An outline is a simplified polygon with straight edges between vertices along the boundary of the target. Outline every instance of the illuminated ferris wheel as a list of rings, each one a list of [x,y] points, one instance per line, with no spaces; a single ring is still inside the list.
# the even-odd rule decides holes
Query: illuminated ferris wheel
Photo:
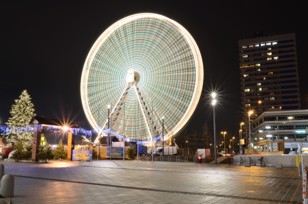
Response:
[[[149,141],[160,138],[163,126],[165,140],[179,132],[191,117],[196,107],[201,95],[203,83],[203,65],[200,52],[196,43],[187,30],[177,22],[161,15],[150,13],[141,13],[126,17],[116,22],[101,34],[91,49],[84,64],[81,80],[81,96],[84,112],[91,126],[98,131],[99,137],[105,136],[109,133],[125,140],[134,140]]]

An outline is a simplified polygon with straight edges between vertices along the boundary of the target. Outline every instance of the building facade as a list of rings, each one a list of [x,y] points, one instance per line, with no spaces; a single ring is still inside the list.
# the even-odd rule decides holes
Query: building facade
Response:
[[[299,150],[308,152],[308,143],[307,139],[308,135],[308,110],[292,110],[288,111],[268,111],[263,113],[255,119],[252,123],[252,135],[254,147],[255,150],[261,152],[271,152],[282,151],[287,154],[292,152],[297,153]]]
[[[242,120],[245,121],[246,128],[243,132],[247,140],[249,119],[253,119],[266,111],[281,110],[297,110],[301,108],[300,97],[296,45],[296,38],[294,33],[279,35],[272,36],[260,37],[249,39],[239,40],[239,59],[241,88],[241,104]],[[250,110],[253,110],[253,114],[248,117],[247,115]]]

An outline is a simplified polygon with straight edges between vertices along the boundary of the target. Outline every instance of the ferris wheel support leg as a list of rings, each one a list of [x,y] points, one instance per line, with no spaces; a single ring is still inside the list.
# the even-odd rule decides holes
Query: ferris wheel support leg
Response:
[[[108,122],[108,118],[110,118],[110,117],[114,112],[114,111],[118,105],[121,101],[122,98],[131,86],[129,84],[123,91],[115,105],[113,107],[111,112],[110,110],[109,117],[108,115],[107,119],[102,127],[103,130],[106,126]],[[98,143],[98,140],[102,137],[101,135],[103,134],[99,134],[95,140],[95,143]]]
[[[135,89],[135,91],[138,101],[143,117],[147,128],[148,133],[150,137],[151,141],[153,141],[152,135],[150,129],[148,122],[147,122],[145,114],[143,109],[142,106],[140,99],[138,94],[136,85],[134,85]],[[153,146],[153,143],[152,144]]]

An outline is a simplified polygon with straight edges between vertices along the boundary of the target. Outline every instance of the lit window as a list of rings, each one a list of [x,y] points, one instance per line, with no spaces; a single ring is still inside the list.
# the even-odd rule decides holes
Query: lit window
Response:
[[[257,68],[257,71],[261,71],[260,67],[258,70]]]
[[[274,109],[274,106],[270,107],[273,109]]]
[[[267,42],[266,44],[267,46],[271,45],[271,42]]]
[[[265,46],[265,43],[261,43],[261,46]]]
[[[276,56],[275,55],[274,60],[278,60],[278,56]]]
[[[254,46],[253,45],[249,45],[249,48],[253,48]]]
[[[275,97],[270,97],[270,100],[274,101],[275,99]]]
[[[259,133],[262,133],[264,131],[262,130],[258,130]]]
[[[275,41],[271,43],[273,44],[271,45],[276,45],[278,43]]]
[[[240,68],[250,68],[256,66],[252,64],[250,64],[246,65],[248,64],[245,65],[245,64],[241,65],[240,64]]]
[[[250,107],[252,105],[248,104],[245,104],[245,107]]]
[[[266,77],[264,77],[263,80],[266,80]]]
[[[263,140],[263,137],[260,137],[259,140]]]
[[[258,67],[262,65],[260,63],[256,63],[258,64],[255,64],[255,66],[259,66]]]
[[[247,48],[247,46],[242,46],[243,49]]]
[[[274,137],[270,134],[267,134],[266,136],[267,138],[271,138]]]
[[[244,77],[248,77],[250,75],[246,74],[243,74]]]
[[[259,47],[259,44],[255,44],[255,47]]]
[[[268,50],[272,50],[272,48],[270,47],[268,48],[266,49]]]
[[[267,57],[267,61],[268,61],[272,60],[272,57]]]
[[[245,92],[250,92],[250,91],[249,87],[248,89],[245,89]]]
[[[258,100],[258,104],[261,105],[262,104],[262,100]]]
[[[241,56],[244,58],[247,58],[248,56],[249,55],[245,54]]]
[[[272,55],[272,52],[268,52],[267,55],[270,56]]]
[[[262,91],[262,88],[257,89],[260,91]]]
[[[273,75],[273,72],[268,72],[268,75]]]
[[[282,106],[280,106],[279,108],[281,111],[282,107]]]
[[[266,126],[265,129],[271,129],[271,126]]]
[[[295,133],[300,134],[305,134],[306,132],[306,130],[295,130]]]
[[[294,117],[292,116],[288,116],[287,119],[290,120],[294,119]]]
[[[261,83],[257,83],[257,86],[261,86],[262,84]]]

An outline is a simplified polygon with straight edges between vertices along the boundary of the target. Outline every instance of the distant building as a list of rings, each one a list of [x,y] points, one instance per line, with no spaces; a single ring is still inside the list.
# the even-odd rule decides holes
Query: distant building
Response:
[[[282,151],[285,153],[296,152],[300,149],[308,152],[308,143],[307,139],[308,135],[308,110],[292,110],[290,111],[268,111],[263,113],[254,120],[252,124],[252,135],[254,146],[257,151],[265,152],[269,152]]]
[[[254,113],[250,118],[253,119],[261,114],[265,111],[282,110],[299,110],[301,107],[298,75],[298,71],[296,45],[296,40],[294,33],[279,35],[272,36],[260,37],[249,39],[239,40],[239,59],[241,88],[241,104],[242,120],[246,122],[246,130],[244,130],[247,138],[248,111],[253,109]]]

